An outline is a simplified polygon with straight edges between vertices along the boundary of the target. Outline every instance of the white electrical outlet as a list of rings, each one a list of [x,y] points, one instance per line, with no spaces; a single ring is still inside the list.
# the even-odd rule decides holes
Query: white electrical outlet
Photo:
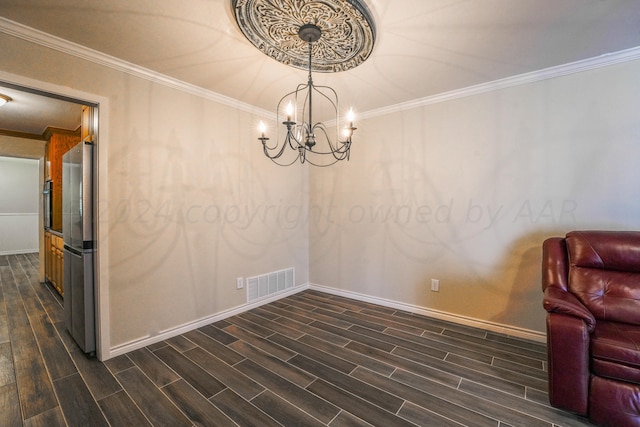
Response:
[[[243,289],[244,285],[244,281],[242,277],[238,277],[236,280],[236,289]]]
[[[431,279],[431,291],[438,292],[439,292],[439,280],[437,279]]]

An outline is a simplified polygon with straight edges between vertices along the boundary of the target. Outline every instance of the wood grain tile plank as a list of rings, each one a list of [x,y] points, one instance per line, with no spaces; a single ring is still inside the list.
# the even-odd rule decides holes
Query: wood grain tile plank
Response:
[[[279,423],[262,411],[236,394],[231,389],[227,389],[210,399],[221,411],[241,426],[270,427],[280,426]]]
[[[153,353],[146,348],[142,348],[128,353],[126,357],[142,371],[156,386],[161,387],[180,379],[180,376],[171,369]]]
[[[265,310],[264,306],[259,306],[261,307],[255,307],[257,308],[251,310],[252,313],[259,316],[270,320],[274,320],[281,316],[268,310]]]
[[[313,320],[312,318],[299,314],[291,310],[286,309],[276,305],[272,303],[262,306],[262,309],[270,312],[281,317],[296,321],[300,323],[307,324],[311,323]]]
[[[343,410],[329,424],[329,427],[372,427],[373,425],[361,419],[350,413]]]
[[[327,310],[319,308],[319,309],[314,310],[318,313],[327,316],[333,316],[333,317],[358,326],[380,332],[384,331],[387,327],[381,323],[375,322],[370,321],[365,315],[359,315],[358,313],[351,311],[345,311],[342,313],[332,313]]]
[[[428,410],[410,402],[406,402],[398,413],[398,415],[418,425],[423,426],[454,427],[464,427],[465,425],[450,419],[444,416]]]
[[[19,397],[16,384],[15,382],[2,385],[0,385],[0,426],[22,426],[22,418]]]
[[[466,414],[465,410],[469,407],[473,413],[479,414],[495,420],[500,420],[510,425],[520,425],[546,427],[551,427],[550,423],[502,405],[498,402],[493,402],[459,390],[455,390],[445,386],[429,382],[405,371],[398,370],[391,377],[391,381],[403,384],[401,392],[416,393],[412,390],[418,390],[426,394],[421,394],[426,400],[422,403],[414,397],[409,400],[435,412],[441,413],[460,422],[459,418],[452,418],[453,408],[443,413],[441,408],[446,408],[455,401],[455,406],[465,409],[454,411],[458,414]],[[374,384],[389,382],[385,377],[372,378],[377,374],[359,371],[353,375],[360,377],[366,374],[368,379]],[[441,399],[450,403],[442,403]]]
[[[35,336],[42,354],[43,359],[51,377],[54,380],[62,378],[76,373],[77,369],[58,334],[56,329],[45,312],[43,306],[38,306],[29,317]]]
[[[396,427],[407,426],[415,426],[415,424],[409,422],[369,402],[327,382],[319,378],[306,388],[308,390],[351,413],[359,418],[364,420],[375,426],[392,426]]]
[[[325,305],[329,305],[333,307],[338,307],[346,311],[350,310],[353,311],[360,311],[361,306],[355,300],[343,298],[341,297],[313,290],[306,290],[298,294],[299,296],[304,298],[312,304],[317,301],[320,304]]]
[[[206,335],[222,344],[227,345],[239,339],[212,325],[207,325],[197,329]]]
[[[492,366],[504,369],[521,374],[531,376],[538,379],[546,381],[548,377],[548,373],[542,369],[543,367],[541,362],[540,366],[534,367],[527,365],[519,363],[514,360],[505,360],[501,358],[496,357],[493,361]]]
[[[151,426],[150,422],[143,414],[126,392],[122,390],[97,401],[107,420],[111,426],[126,427]]]
[[[454,372],[446,372],[430,365],[435,361],[424,357],[418,362],[373,348],[359,343],[351,342],[346,348],[358,353],[362,354],[375,359],[383,363],[392,365],[397,369],[399,368],[452,387],[456,387],[462,378]]]
[[[15,387],[16,379],[15,372],[13,363],[13,359],[11,346],[11,342],[0,343],[0,387],[10,384],[13,384]]]
[[[109,426],[96,402],[91,395],[85,383],[78,373],[54,381],[54,385],[60,404],[61,409],[64,416],[68,423],[73,426]]]
[[[442,335],[445,337],[451,337],[468,344],[474,344],[486,351],[490,352],[498,357],[505,358],[528,360],[538,362],[546,360],[546,350],[542,351],[537,351],[524,345],[520,345],[519,340],[510,340],[512,341],[500,340],[493,341],[488,338],[472,336],[467,334],[449,330],[445,330]],[[519,363],[527,364],[524,361]]]
[[[436,341],[408,334],[390,329],[384,333],[375,331],[355,325],[348,330],[356,333],[368,336],[375,339],[386,342],[400,348],[405,348],[424,355],[438,358],[443,357],[447,354],[453,351],[457,351],[474,357],[487,363],[491,363],[491,357],[483,354],[470,351],[454,346],[443,344]]]
[[[312,326],[343,337],[356,342],[385,351],[390,352],[396,347],[394,344],[366,335],[355,332],[350,329],[353,325],[348,329],[342,329],[323,322],[316,321],[311,324]],[[443,353],[441,355],[443,358],[447,354]]]
[[[203,333],[198,330],[194,330],[183,335],[200,347],[219,358],[230,365],[233,365],[243,360],[245,356],[242,356],[226,345],[222,344]]]
[[[311,335],[304,335],[299,341],[312,347],[330,354],[352,363],[358,365],[387,376],[391,374],[396,368],[395,366],[385,363],[361,353],[350,350],[330,343]]]
[[[231,344],[230,347],[242,354],[248,359],[295,384],[301,387],[305,387],[315,380],[315,377],[302,370],[301,370],[278,358],[263,351],[244,341],[239,341]],[[243,362],[237,365],[240,366]]]
[[[294,320],[285,318],[282,318],[278,321],[290,328],[295,329],[302,334],[299,339],[306,335],[312,335],[325,341],[333,344],[336,346],[343,346],[349,343],[351,340],[324,330],[320,329],[308,324],[300,323]]]
[[[346,315],[359,318],[365,321],[383,326],[387,328],[392,328],[401,331],[409,333],[415,335],[422,335],[425,331],[424,329],[398,322],[388,318],[391,316],[386,316],[380,315],[376,316],[369,314],[361,312],[355,312],[350,310],[343,313]]]
[[[352,363],[339,358],[335,356],[305,344],[298,341],[293,340],[278,334],[276,334],[268,339],[307,357],[322,363],[327,366],[344,373],[348,373],[355,369],[356,365]],[[296,356],[288,361],[290,363]]]
[[[238,316],[242,318],[242,319],[250,321],[267,329],[273,332],[290,338],[295,340],[304,334],[298,330],[291,328],[276,321],[270,320],[251,313],[245,313]]]
[[[305,304],[301,304],[288,298],[287,299],[273,302],[269,304],[271,305],[292,314],[292,315],[315,320],[323,321],[327,323],[332,324],[337,327],[341,327],[345,329],[352,325],[348,322],[345,322],[338,319],[334,319],[333,317],[321,315],[313,311],[315,307]]]
[[[165,342],[174,348],[178,351],[182,353],[191,349],[195,348],[197,346],[193,342],[189,340],[182,335],[177,335],[179,336],[172,337],[165,340]]]
[[[320,427],[326,425],[319,421],[294,406],[268,390],[267,390],[251,400],[251,403],[284,426],[291,426]]]
[[[316,310],[321,309],[335,313],[341,313],[347,310],[339,305],[332,302],[325,302],[311,297],[303,292],[292,296],[290,298],[298,302],[304,303],[315,308],[313,309]]]
[[[519,384],[462,366],[445,361],[433,358],[429,358],[419,353],[402,348],[398,348],[393,351],[394,355],[422,364],[428,365],[429,368],[441,371],[449,374],[494,387],[500,390],[512,393],[523,397],[526,389],[525,385]],[[416,374],[423,375],[416,371],[409,371]]]
[[[490,342],[507,344],[508,345],[523,348],[535,353],[545,355],[547,350],[546,343],[528,340],[523,339],[511,336],[490,331],[487,331],[486,336],[486,340]]]
[[[64,323],[55,323],[55,327],[73,361],[95,399],[99,400],[120,390],[121,386],[108,369],[96,358],[87,356],[78,346],[66,329]]]
[[[246,375],[254,379],[267,389],[279,396],[285,398],[294,405],[321,421],[325,423],[329,422],[340,412],[340,408],[320,398],[297,385],[263,367],[251,360],[246,360],[237,365],[237,368]]]
[[[164,347],[153,352],[175,372],[188,382],[205,397],[209,398],[227,387],[215,378],[199,366],[171,347]]]
[[[23,417],[30,418],[41,413],[58,406],[51,382],[48,375],[38,347],[20,296],[15,286],[7,286],[3,288],[8,315],[10,335],[15,374]]]
[[[350,305],[352,311],[357,311],[362,312],[366,310],[374,311],[379,313],[383,313],[392,314],[398,311],[397,309],[383,306],[378,304],[352,299],[338,295],[330,294],[325,293],[326,298],[332,301],[341,301]],[[311,290],[309,291],[318,294],[323,294],[323,292]]]
[[[322,379],[335,386],[339,387],[344,390],[392,413],[396,413],[405,401],[378,388],[372,386],[365,382],[324,365],[316,361],[302,355],[298,355],[293,358],[290,363]]]
[[[248,400],[250,400],[264,391],[263,387],[252,379],[236,369],[201,348],[197,347],[183,353],[184,355],[203,369],[216,379],[230,388],[237,394]]]
[[[364,309],[359,312],[361,313],[376,318],[380,318],[395,324],[405,325],[406,327],[418,329],[435,333],[444,333],[444,327],[439,324],[433,324],[423,319],[422,317],[417,317],[415,314],[408,317],[400,316],[395,315],[396,311],[388,312],[380,311],[373,309]]]
[[[124,389],[152,425],[157,427],[164,426],[168,427],[191,426],[192,424],[164,394],[136,367],[130,368],[115,375],[122,384]]]
[[[521,373],[521,372],[502,368],[495,366],[482,363],[452,354],[448,354],[446,361],[457,365],[501,379],[505,381],[541,390],[547,390],[548,386],[546,376],[543,375],[541,379],[540,375],[533,376]],[[545,373],[541,371],[537,371],[543,374]]]
[[[559,424],[566,427],[576,427],[585,426],[585,419],[579,416],[550,407],[547,400],[543,405],[538,402],[520,398],[511,394],[500,391],[490,387],[464,380],[460,384],[459,390],[466,392],[475,396],[479,399],[489,400],[493,402],[497,402],[506,407],[505,411],[509,411],[514,410],[553,424]],[[501,419],[509,422],[508,418],[502,415]],[[519,420],[511,420],[512,423]]]
[[[317,306],[308,303],[303,300],[301,300],[299,296],[295,295],[289,296],[291,297],[286,298],[286,303],[288,306],[295,307],[299,309],[304,310],[304,312],[310,312],[317,308]]]
[[[236,426],[236,424],[219,409],[206,399],[184,380],[180,380],[164,387],[163,390],[173,402],[191,421],[194,425],[206,427],[211,426],[219,427],[230,426]]]
[[[500,421],[475,411],[476,404],[471,403],[475,397],[460,392],[455,389],[424,379],[421,389],[415,388],[415,384],[408,385],[402,381],[400,376],[393,374],[391,378],[385,377],[367,370],[360,368],[353,372],[353,376],[372,385],[436,413],[465,425],[481,427],[496,427]]]
[[[256,323],[243,318],[239,316],[232,316],[232,317],[225,319],[230,323],[249,331],[264,338],[268,337],[274,333],[274,331],[270,329],[264,327]]]
[[[25,420],[24,420],[23,424],[16,424],[16,426],[33,427],[66,427],[67,424],[62,414],[60,407],[56,407],[47,411]],[[10,424],[6,425],[9,426]]]
[[[486,337],[487,332],[484,330],[460,324],[456,324],[431,317],[423,316],[414,313],[398,310],[393,315],[394,319],[399,322],[406,322],[415,326],[424,328],[426,330],[436,332],[438,329],[442,333],[446,330],[458,331],[471,336]]]
[[[129,359],[127,355],[119,355],[108,360],[104,362],[105,365],[113,375],[131,367],[135,364]]]
[[[253,346],[260,349],[265,352],[284,361],[288,360],[296,354],[294,351],[285,348],[266,339],[252,333],[242,328],[235,325],[231,325],[224,329],[227,332],[241,340],[248,342]],[[229,348],[235,348],[235,345],[230,345]]]

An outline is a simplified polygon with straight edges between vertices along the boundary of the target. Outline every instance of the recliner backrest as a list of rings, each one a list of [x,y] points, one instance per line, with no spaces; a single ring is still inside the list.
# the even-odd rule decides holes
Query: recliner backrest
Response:
[[[569,258],[569,291],[578,297],[583,304],[591,311],[596,319],[629,323],[640,325],[640,232],[619,231],[578,231],[567,234],[566,241]]]

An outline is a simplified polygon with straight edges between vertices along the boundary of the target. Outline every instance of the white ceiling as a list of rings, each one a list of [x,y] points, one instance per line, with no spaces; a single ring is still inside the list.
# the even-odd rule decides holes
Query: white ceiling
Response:
[[[357,111],[367,111],[496,80],[640,46],[640,0],[366,0],[376,22],[378,36],[371,57],[357,68],[342,73],[313,75],[317,84],[329,84],[338,92],[342,104],[352,104]],[[266,110],[273,110],[280,97],[305,79],[305,72],[287,67],[262,54],[248,42],[236,27],[229,0],[55,0],[0,0],[0,16],[186,82]]]

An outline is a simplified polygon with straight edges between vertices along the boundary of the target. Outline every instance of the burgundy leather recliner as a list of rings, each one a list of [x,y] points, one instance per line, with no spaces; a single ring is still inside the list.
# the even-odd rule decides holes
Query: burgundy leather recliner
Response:
[[[551,405],[588,417],[592,423],[604,426],[640,426],[640,232],[622,231],[575,231],[567,234],[565,238],[556,237],[545,240],[543,244],[542,276],[543,304],[547,312],[548,372],[549,378],[549,398]]]

